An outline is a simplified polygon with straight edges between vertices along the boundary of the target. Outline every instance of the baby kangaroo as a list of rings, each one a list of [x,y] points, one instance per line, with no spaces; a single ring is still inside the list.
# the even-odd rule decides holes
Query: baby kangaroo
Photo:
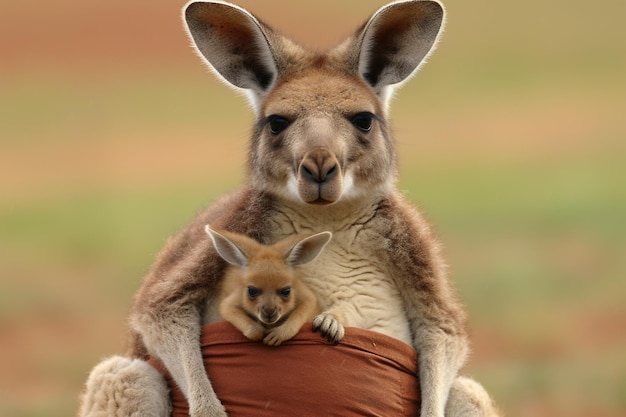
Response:
[[[332,237],[330,231],[311,235],[300,234],[286,238],[270,246],[263,245],[244,235],[213,229],[208,225],[204,228],[209,235],[218,254],[231,265],[226,271],[222,285],[219,307],[220,316],[234,325],[250,340],[262,340],[267,345],[276,346],[293,337],[307,321],[312,321],[319,309],[316,297],[300,278],[293,267],[313,261],[321,252]]]

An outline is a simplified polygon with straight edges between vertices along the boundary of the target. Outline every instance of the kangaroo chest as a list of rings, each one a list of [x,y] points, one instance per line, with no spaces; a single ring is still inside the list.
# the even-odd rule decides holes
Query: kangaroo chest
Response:
[[[400,291],[389,271],[387,245],[385,239],[377,229],[377,221],[373,221],[327,224],[328,229],[317,227],[310,229],[314,231],[331,230],[334,236],[317,259],[312,262],[298,267],[302,277],[316,295],[322,311],[337,307],[341,308],[347,318],[346,327],[356,327],[375,331],[396,338],[412,346],[411,332]],[[292,219],[284,229],[292,229],[284,234],[293,233],[294,223]],[[297,232],[308,231],[306,225]]]

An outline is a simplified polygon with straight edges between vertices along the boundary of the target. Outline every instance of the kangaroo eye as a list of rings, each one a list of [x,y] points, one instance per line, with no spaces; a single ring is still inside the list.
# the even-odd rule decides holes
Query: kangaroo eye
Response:
[[[286,129],[291,123],[285,118],[280,116],[273,115],[268,118],[269,130],[272,135],[277,135]]]
[[[374,115],[368,112],[363,112],[353,116],[352,123],[355,127],[364,132],[368,132],[371,130],[374,117]]]
[[[291,291],[291,287],[286,287],[279,290],[280,295],[283,297],[287,297],[289,296]]]
[[[257,297],[260,293],[260,292],[257,288],[250,286],[248,288],[248,294],[251,299],[253,299]]]

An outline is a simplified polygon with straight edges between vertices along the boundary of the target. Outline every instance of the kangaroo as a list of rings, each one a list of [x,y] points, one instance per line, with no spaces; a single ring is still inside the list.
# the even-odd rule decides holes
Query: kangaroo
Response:
[[[160,358],[188,400],[191,417],[226,417],[226,412],[215,393],[203,367],[199,343],[201,326],[218,318],[219,289],[228,265],[207,240],[202,227],[207,223],[233,233],[241,233],[264,244],[271,244],[294,234],[329,230],[334,236],[317,259],[298,267],[303,279],[319,300],[321,312],[312,323],[321,334],[341,337],[342,327],[353,326],[380,332],[410,344],[416,350],[420,388],[422,417],[498,415],[487,393],[476,381],[457,375],[469,353],[465,313],[450,284],[438,240],[422,214],[397,189],[397,158],[388,118],[389,104],[394,88],[408,80],[418,70],[435,47],[443,27],[445,13],[441,2],[430,0],[404,1],[384,5],[347,40],[326,52],[311,51],[286,38],[242,8],[218,1],[190,2],[184,8],[185,25],[201,58],[224,82],[247,95],[256,116],[249,147],[247,179],[242,187],[216,201],[166,244],[137,293],[130,316],[131,342],[127,358],[115,356],[98,365],[89,377],[80,413],[84,416],[115,415],[168,415],[162,395],[168,391],[161,377],[144,360],[150,355]]]
[[[284,239],[271,246],[262,245],[247,236],[214,230],[207,225],[205,229],[209,235],[218,254],[231,265],[225,272],[222,285],[219,306],[220,317],[236,326],[250,340],[262,340],[267,345],[276,346],[293,337],[307,321],[312,321],[319,311],[316,297],[297,275],[294,267],[314,260],[324,248],[332,236],[328,231],[313,235],[299,235]]]

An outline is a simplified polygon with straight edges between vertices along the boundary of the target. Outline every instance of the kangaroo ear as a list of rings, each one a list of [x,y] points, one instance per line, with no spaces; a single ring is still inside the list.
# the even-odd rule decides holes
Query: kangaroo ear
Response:
[[[408,79],[417,71],[434,47],[443,27],[445,13],[442,5],[436,1],[421,0],[395,2],[381,8],[375,13],[358,34],[358,73],[376,92],[386,103],[391,94],[391,87]]]
[[[206,225],[205,230],[210,237],[217,252],[224,260],[233,265],[242,266],[246,266],[248,263],[248,257],[242,249],[233,241],[223,234],[213,229],[208,225]]]
[[[258,105],[258,99],[267,92],[275,80],[277,75],[276,64],[268,40],[268,34],[269,28],[263,26],[255,17],[245,10],[236,6],[220,2],[189,2],[184,11],[184,17],[187,29],[198,51],[210,67],[225,81],[235,87],[246,90],[254,106]]]
[[[287,253],[285,257],[285,262],[289,265],[293,266],[307,263],[313,261],[321,252],[330,240],[332,237],[332,233],[328,232],[322,232],[320,233],[306,237],[294,244]]]

